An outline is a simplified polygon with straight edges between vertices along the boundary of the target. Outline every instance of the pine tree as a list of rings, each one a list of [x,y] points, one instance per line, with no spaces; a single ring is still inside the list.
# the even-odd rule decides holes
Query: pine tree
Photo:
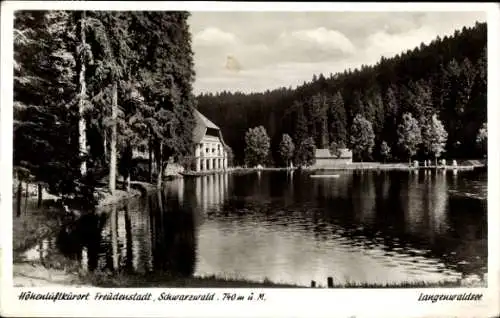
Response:
[[[79,44],[77,48],[77,53],[79,69],[79,89],[78,106],[79,114],[78,131],[79,149],[82,160],[80,168],[80,172],[82,176],[85,176],[87,171],[86,159],[87,153],[86,123],[85,116],[86,104],[88,104],[86,77],[86,64],[88,63],[90,51],[90,47],[86,42],[86,36],[87,23],[86,12],[82,11],[80,14],[78,24],[78,34]]]
[[[347,141],[347,120],[342,96],[340,92],[334,93],[334,95],[330,97],[330,106],[328,115],[329,117],[329,134],[330,140],[339,143],[341,142],[345,144]]]
[[[421,80],[416,82],[412,88],[412,97],[410,102],[412,107],[412,113],[415,118],[430,117],[432,116],[433,108],[434,110],[432,99],[432,89],[426,81]]]
[[[310,107],[310,117],[309,119],[312,127],[311,131],[315,140],[315,144],[319,145],[320,148],[326,148],[328,144],[328,119],[327,114],[328,106],[327,97],[322,94],[317,94],[312,96],[309,103]]]
[[[76,85],[76,64],[73,55],[75,27],[70,13],[61,11],[20,11],[15,14],[14,72],[14,165],[22,165],[33,173],[36,181],[46,184],[50,193],[66,196],[78,190],[79,169],[80,163],[75,137],[78,116],[74,109],[77,100]]]
[[[460,85],[460,74],[461,72],[459,63],[453,58],[447,65],[444,80],[443,103],[443,111],[441,115],[445,119],[446,127],[445,127],[449,135],[448,144],[448,151],[451,156],[455,156],[460,146],[459,133],[462,127],[462,122],[460,114],[460,103],[458,93]]]
[[[349,114],[352,121],[358,114],[359,114],[364,117],[364,114],[365,108],[362,96],[360,92],[356,90],[353,94],[353,97],[352,104],[349,108]]]
[[[139,71],[139,81],[141,85],[141,93],[144,97],[145,103],[154,109],[153,116],[147,118],[150,136],[156,159],[158,181],[160,185],[164,167],[170,158],[179,158],[189,155],[193,149],[192,138],[192,129],[194,125],[194,119],[192,111],[194,104],[194,98],[192,94],[192,82],[194,77],[192,52],[190,45],[190,35],[187,24],[188,12],[139,12],[134,14],[133,24],[136,31],[141,36],[139,43],[135,43],[142,58],[136,67]]]
[[[304,113],[302,104],[297,102],[295,102],[293,106],[295,110],[295,123],[294,140],[295,144],[299,144],[304,140],[306,139],[308,134],[307,123]]]
[[[386,140],[391,148],[394,149],[397,142],[397,139],[394,133],[397,129],[397,121],[399,114],[399,106],[397,98],[396,87],[392,85],[388,87],[388,88],[384,96],[383,103],[384,101],[384,108],[385,118],[382,133],[381,139]]]
[[[372,115],[373,121],[372,119],[373,128],[376,138],[380,138],[382,133],[385,119],[384,108],[384,104],[382,98],[382,97],[378,91],[372,96],[370,103],[371,107],[373,107],[373,117]]]
[[[98,11],[92,13],[87,22],[90,34],[92,38],[91,48],[96,66],[92,70],[93,101],[97,103],[101,102],[101,106],[102,114],[99,115],[105,129],[110,129],[110,150],[108,187],[110,192],[114,193],[116,186],[116,178],[119,147],[118,133],[119,117],[118,101],[120,93],[119,90],[123,87],[129,76],[128,72],[128,61],[131,57],[127,42],[129,38],[127,32],[128,26],[126,14],[118,11],[114,12]],[[108,112],[107,107],[110,103],[110,108]],[[110,114],[109,118],[106,114]]]
[[[458,101],[457,110],[458,114],[462,115],[466,110],[471,100],[472,96],[472,91],[477,71],[476,69],[467,57],[462,62],[460,66],[460,70],[459,81],[460,84],[458,92]]]

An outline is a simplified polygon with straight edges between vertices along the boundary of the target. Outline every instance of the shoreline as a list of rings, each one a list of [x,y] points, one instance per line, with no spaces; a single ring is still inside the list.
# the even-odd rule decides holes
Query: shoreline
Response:
[[[117,287],[127,287],[126,284],[136,285],[145,284],[150,287],[160,284],[166,287],[280,287],[306,288],[310,286],[298,286],[280,283],[276,283],[266,280],[262,282],[212,276],[206,277],[173,278],[167,276],[164,282],[144,281],[151,278],[155,275],[143,276],[133,275],[124,279],[119,279],[120,274],[93,275],[84,275],[70,265],[71,261],[59,260],[57,265],[45,264],[40,261],[28,261],[20,257],[29,250],[34,248],[45,239],[56,234],[61,227],[77,220],[80,215],[73,215],[72,219],[67,216],[63,210],[50,204],[58,200],[52,196],[45,196],[42,208],[36,208],[36,197],[29,196],[25,202],[29,202],[28,208],[19,219],[14,216],[13,233],[13,276],[15,286],[58,286]],[[158,189],[156,185],[146,182],[132,181],[130,193],[118,188],[113,196],[103,188],[97,189],[103,195],[96,206],[97,210],[104,209],[110,205],[115,204],[151,193]],[[333,288],[400,288],[423,287],[463,287],[463,281],[450,282],[446,281],[437,283],[417,282],[408,282],[385,284],[359,283],[334,284]],[[280,168],[245,168],[238,167],[229,169],[224,173],[241,173],[265,171],[294,171],[300,169]],[[166,181],[178,178],[183,178],[184,174],[179,174],[174,177],[170,176]],[[332,169],[306,169],[301,171],[327,171]],[[393,168],[395,164],[385,164],[385,168]],[[219,170],[211,173],[221,173]],[[324,288],[318,284],[317,288]]]
[[[307,167],[296,167],[292,168],[284,167],[261,167],[263,168],[251,167],[247,168],[243,167],[233,167],[223,170],[197,171],[190,171],[179,173],[180,177],[196,177],[221,174],[238,174],[267,171],[283,171],[292,172],[296,171],[315,172],[340,171],[422,171],[472,171],[478,169],[487,169],[487,165],[483,164],[460,165],[454,166],[450,165],[440,166],[420,166],[416,167],[403,163],[388,163],[368,162],[362,163],[354,162],[356,163],[345,164],[328,167],[317,167],[313,166]]]
[[[44,193],[41,207],[37,207],[37,197],[31,193],[27,198],[23,196],[21,205],[23,212],[19,218],[15,216],[16,204],[13,200],[13,244],[12,248],[13,266],[13,278],[15,286],[41,286],[88,285],[88,282],[82,281],[78,274],[67,268],[71,268],[71,260],[67,260],[62,257],[48,264],[44,264],[39,260],[25,260],[26,253],[33,249],[44,240],[55,236],[62,227],[67,226],[75,222],[84,214],[77,210],[73,210],[69,213],[65,212],[60,202],[61,197]],[[105,210],[111,205],[121,203],[150,193],[157,190],[157,185],[138,181],[132,181],[130,192],[118,188],[113,195],[104,188],[97,188],[96,192],[99,197],[98,203],[95,207],[96,211]]]
[[[13,272],[13,282],[15,287],[56,287],[99,288],[223,288],[288,288],[318,288],[322,289],[365,288],[377,288],[381,289],[388,288],[456,288],[487,287],[487,279],[480,278],[433,281],[410,281],[379,283],[359,282],[347,282],[343,283],[337,282],[329,286],[328,282],[318,283],[312,280],[310,285],[303,285],[281,282],[274,282],[266,278],[262,280],[251,280],[243,278],[235,278],[212,275],[205,276],[175,277],[168,273],[142,274],[127,274],[119,272],[113,274],[100,272],[90,273],[85,273],[75,269],[71,270],[58,268],[47,268],[35,262],[14,263]]]

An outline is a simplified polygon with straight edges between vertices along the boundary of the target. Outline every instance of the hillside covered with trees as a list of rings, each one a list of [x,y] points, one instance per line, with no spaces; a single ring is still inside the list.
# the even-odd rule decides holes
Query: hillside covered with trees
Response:
[[[161,175],[162,168],[171,156],[181,161],[191,156],[193,120],[192,108],[196,100],[191,90],[194,77],[191,37],[187,23],[188,12],[104,11],[16,11],[14,23],[14,165],[20,179],[27,173],[39,184],[45,184],[50,192],[58,195],[89,194],[83,201],[88,203],[97,181],[106,179],[111,193],[116,189],[117,174],[130,177],[132,146],[149,145],[156,159],[157,175]]]
[[[270,137],[271,149],[266,163],[281,165],[291,157],[279,144],[290,143],[286,134],[292,139],[295,150],[303,148],[313,140],[316,148],[330,148],[334,145],[344,145],[352,149],[356,160],[383,160],[404,161],[410,158],[434,159],[440,156],[452,159],[465,158],[482,158],[486,153],[485,143],[487,114],[487,27],[485,23],[478,23],[473,27],[455,31],[454,35],[435,39],[428,45],[422,45],[390,58],[383,57],[375,66],[362,65],[357,69],[329,75],[314,75],[312,80],[294,88],[281,88],[260,93],[250,94],[223,92],[198,95],[198,109],[222,128],[225,140],[233,150],[235,164],[245,163],[245,134],[251,128],[262,126]]]

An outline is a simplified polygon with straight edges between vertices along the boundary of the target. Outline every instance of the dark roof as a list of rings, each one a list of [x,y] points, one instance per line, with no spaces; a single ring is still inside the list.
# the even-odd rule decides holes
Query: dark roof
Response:
[[[206,117],[201,113],[198,110],[194,109],[194,114],[196,121],[197,125],[204,126],[208,128],[213,128],[219,130],[220,128]]]
[[[224,146],[225,144],[223,140],[222,135],[222,134],[219,127],[211,121],[201,113],[198,110],[194,109],[193,112],[195,119],[195,126],[193,134],[194,134],[193,140],[196,144],[197,143],[201,142],[206,133],[207,128],[211,128],[216,130],[219,132],[219,136]]]

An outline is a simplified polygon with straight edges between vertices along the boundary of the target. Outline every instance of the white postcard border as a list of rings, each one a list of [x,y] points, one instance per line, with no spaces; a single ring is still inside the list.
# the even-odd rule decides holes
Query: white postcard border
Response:
[[[500,173],[498,165],[500,158],[498,143],[500,139],[498,122],[500,118],[499,79],[499,9],[497,4],[473,3],[364,3],[292,3],[148,2],[22,1],[2,2],[1,19],[1,102],[0,117],[1,121],[0,162],[2,173],[0,208],[1,206],[1,270],[0,309],[3,316],[117,316],[130,317],[137,316],[152,317],[160,316],[193,317],[311,317],[345,317],[349,316],[364,317],[408,317],[491,316],[499,313],[499,225]],[[489,136],[488,148],[488,288],[449,289],[445,288],[407,289],[260,289],[256,288],[184,289],[126,289],[70,288],[63,290],[59,288],[12,288],[12,185],[12,117],[13,83],[12,22],[13,10],[22,9],[171,10],[206,11],[395,11],[488,11],[488,118],[491,122],[488,126]],[[122,301],[118,302],[88,301],[38,301],[22,302],[17,299],[19,292],[28,290],[39,292],[90,292],[92,296],[97,292],[124,291],[128,293],[141,292],[151,292],[158,297],[163,292],[180,293],[234,293],[248,295],[251,291],[255,294],[266,293],[266,302],[208,302],[166,301],[144,302]],[[417,302],[420,293],[447,293],[483,293],[483,300],[478,302]]]

